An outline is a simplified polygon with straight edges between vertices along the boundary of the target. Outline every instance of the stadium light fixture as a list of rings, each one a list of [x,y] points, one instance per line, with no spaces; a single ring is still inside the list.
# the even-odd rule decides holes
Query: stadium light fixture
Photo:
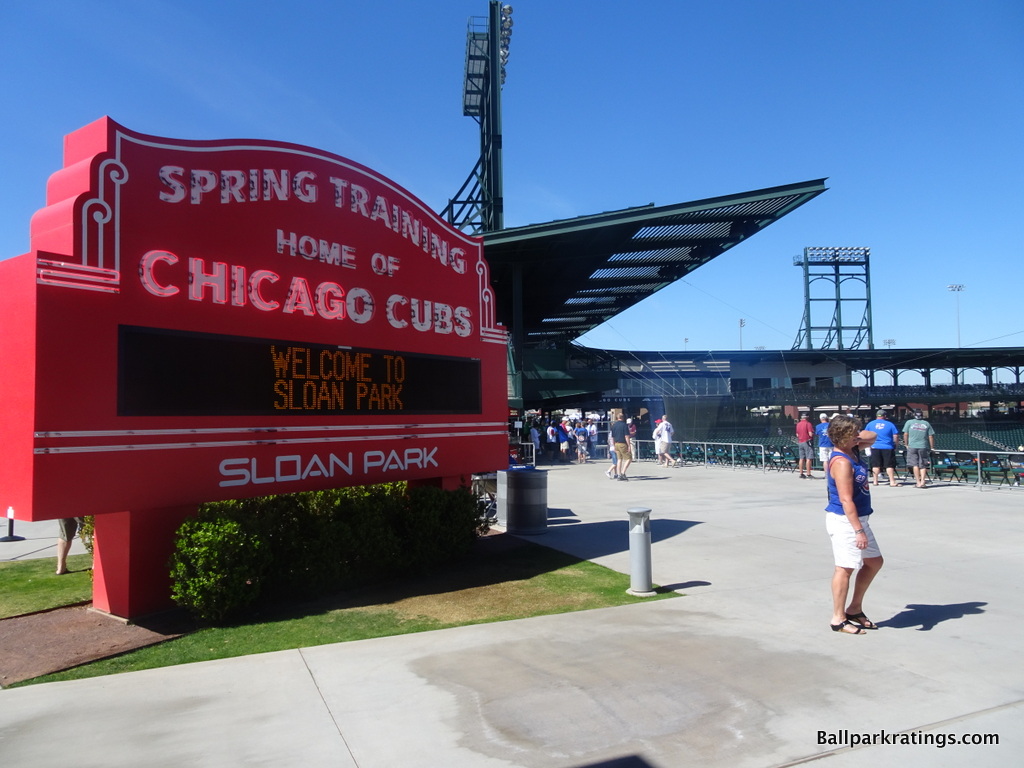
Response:
[[[956,296],[956,316],[957,338],[957,348],[961,348],[960,321],[959,294],[964,291],[966,286],[963,284],[950,284],[946,287],[950,292],[954,292]]]

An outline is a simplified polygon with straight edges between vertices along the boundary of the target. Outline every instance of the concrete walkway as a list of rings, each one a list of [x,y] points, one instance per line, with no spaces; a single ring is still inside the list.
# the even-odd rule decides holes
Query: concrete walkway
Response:
[[[608,481],[604,464],[552,468],[549,473],[550,529],[533,540],[628,573],[628,507],[651,507],[654,581],[685,593],[681,599],[319,647],[93,679],[0,691],[0,757],[8,766],[357,766],[361,768],[655,766],[781,766],[814,761],[831,768],[859,766],[1005,766],[1019,764],[1024,750],[1024,667],[1019,652],[1024,606],[1018,581],[1024,568],[1024,493],[1022,489],[978,490],[951,487],[874,489],[873,526],[887,561],[864,608],[883,628],[863,636],[841,636],[829,631],[831,554],[823,528],[824,480],[720,468],[660,469],[649,463],[635,466],[631,483]],[[999,745],[937,745],[965,734],[995,734]],[[899,742],[849,748],[849,735]]]
[[[17,541],[0,542],[0,562],[47,558],[53,558],[56,564],[56,546],[58,534],[58,521],[32,522],[14,521],[10,529]],[[79,537],[75,537],[69,555],[85,554],[87,550]],[[0,519],[0,537],[8,537],[9,521],[5,517]]]

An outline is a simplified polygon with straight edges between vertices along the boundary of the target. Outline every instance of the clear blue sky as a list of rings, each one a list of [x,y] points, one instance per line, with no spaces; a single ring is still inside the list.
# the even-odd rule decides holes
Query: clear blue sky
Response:
[[[958,282],[962,346],[1023,346],[1024,222],[1024,3],[1019,0],[864,0],[853,2],[814,0],[649,0],[520,0],[514,3],[511,54],[503,97],[506,225],[516,226],[652,203],[662,205],[827,177],[829,191],[696,272],[584,337],[582,343],[610,348],[681,350],[739,348],[739,318],[744,318],[743,347],[791,348],[804,306],[802,276],[791,260],[806,246],[871,247],[875,340],[895,339],[897,348],[956,346],[956,297],[946,286]],[[105,114],[136,131],[179,139],[257,138],[305,144],[349,157],[394,179],[439,211],[457,190],[477,158],[478,126],[460,113],[466,20],[487,14],[487,0],[312,0],[294,3],[224,0],[35,0],[0,3],[0,95],[6,117],[1,124],[0,259],[27,252],[29,217],[44,204],[46,178],[61,167],[62,136]]]

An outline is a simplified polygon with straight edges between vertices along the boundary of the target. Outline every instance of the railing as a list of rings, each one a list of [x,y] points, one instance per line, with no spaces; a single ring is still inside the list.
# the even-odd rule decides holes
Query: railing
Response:
[[[1024,452],[1012,451],[933,451],[929,475],[930,479],[949,485],[959,484],[972,485],[980,490],[985,486],[1020,488],[1024,482]],[[798,464],[796,455],[789,451],[778,451],[760,444],[699,442],[671,442],[670,454],[677,465],[682,464],[758,469],[765,473],[769,470],[796,471]],[[633,440],[636,447],[635,461],[654,461],[658,458],[654,440]],[[898,470],[905,473],[904,477],[913,477],[912,469],[905,465],[904,454],[900,453]],[[813,465],[818,469],[817,451]]]
[[[760,469],[766,473],[773,461],[772,452],[761,444],[674,441],[670,445],[669,454],[677,464],[702,464],[706,466],[720,465],[725,466]],[[632,440],[636,446],[635,459],[639,461],[657,460],[656,443],[652,440]]]
[[[534,443],[527,441],[525,442],[519,442],[517,456],[519,463],[523,465],[536,466],[536,455]]]
[[[983,486],[992,485],[998,480],[998,487],[1019,488],[1024,480],[1024,453],[1015,451],[932,451],[933,456],[937,456],[939,460],[933,460],[928,472],[937,480],[951,484],[956,483],[971,484],[981,491]]]

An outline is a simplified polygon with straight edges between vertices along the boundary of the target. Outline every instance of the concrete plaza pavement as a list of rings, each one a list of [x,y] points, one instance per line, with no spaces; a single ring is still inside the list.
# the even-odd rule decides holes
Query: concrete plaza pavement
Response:
[[[823,527],[825,480],[800,480],[793,474],[710,467],[657,468],[652,462],[633,465],[631,482],[608,481],[604,463],[548,469],[549,528],[533,541],[629,573],[628,507],[651,507],[653,581],[685,596],[620,607],[310,648],[91,679],[0,690],[0,757],[8,766],[338,766],[347,768],[521,766],[528,768],[726,766],[783,766],[813,762],[825,766],[1003,766],[1019,764],[1024,744],[1024,669],[1019,652],[1024,606],[1018,582],[1024,561],[1024,489],[873,487],[873,525],[886,561],[864,607],[882,629],[858,637],[830,632],[832,555]],[[995,734],[999,744],[951,745],[948,735]],[[848,734],[895,742],[850,748]]]
[[[56,562],[56,546],[58,534],[58,523],[54,520],[35,522],[13,521],[11,526],[8,518],[0,518],[0,537],[7,537],[9,529],[17,541],[0,542],[0,562],[32,559],[51,558]],[[85,554],[87,551],[80,538],[76,536],[69,554]]]

